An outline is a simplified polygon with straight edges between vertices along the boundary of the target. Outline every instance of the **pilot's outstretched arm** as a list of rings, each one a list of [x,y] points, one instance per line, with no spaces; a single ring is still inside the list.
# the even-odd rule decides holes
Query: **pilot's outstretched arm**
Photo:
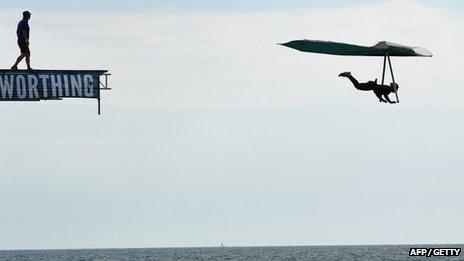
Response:
[[[385,99],[389,102],[387,103],[393,104],[397,102],[395,101],[391,101],[388,96],[389,95],[384,95]]]
[[[379,102],[387,102],[382,98],[382,94],[375,91],[374,92],[375,94],[379,100]]]

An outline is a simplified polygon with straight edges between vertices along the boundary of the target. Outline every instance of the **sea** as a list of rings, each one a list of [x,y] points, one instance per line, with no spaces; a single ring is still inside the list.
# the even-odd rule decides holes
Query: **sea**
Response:
[[[47,260],[77,260],[81,261],[86,260],[100,261],[113,260],[158,260],[162,261],[179,260],[209,260],[213,261],[228,260],[290,260],[326,260],[330,261],[334,260],[464,260],[464,254],[462,253],[457,257],[412,257],[408,255],[411,247],[418,248],[463,248],[464,245],[380,245],[369,245],[367,246],[293,246],[271,247],[216,247],[194,248],[141,248],[119,249],[76,249],[54,250],[10,250],[0,251],[0,260],[32,260],[36,261]]]

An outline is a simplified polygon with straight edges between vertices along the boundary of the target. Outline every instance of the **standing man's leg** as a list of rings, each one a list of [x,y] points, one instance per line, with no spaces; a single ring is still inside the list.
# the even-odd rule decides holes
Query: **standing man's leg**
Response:
[[[18,65],[25,56],[26,58],[26,54],[21,53],[18,57],[15,63],[11,68],[12,70],[16,70],[18,69],[17,67]]]
[[[32,69],[30,65],[30,58],[31,54],[30,52],[25,55],[27,67],[28,70],[32,70]]]
[[[16,70],[18,69],[17,67],[24,57],[26,58],[27,69],[29,70],[33,70],[30,65],[30,55],[31,55],[29,47],[27,43],[19,42],[18,42],[21,52],[21,54],[17,59],[15,63],[11,68],[12,70]]]
[[[26,58],[27,70],[32,70],[31,66],[30,65],[30,59],[31,53],[29,48],[29,44],[27,41],[23,49],[22,53],[24,53]]]

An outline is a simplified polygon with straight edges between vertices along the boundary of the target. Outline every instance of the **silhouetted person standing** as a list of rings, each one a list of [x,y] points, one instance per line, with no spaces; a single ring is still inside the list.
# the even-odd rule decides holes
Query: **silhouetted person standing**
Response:
[[[29,29],[28,21],[31,17],[31,13],[28,11],[24,11],[23,14],[23,19],[18,23],[17,32],[16,30],[18,40],[17,42],[21,52],[20,56],[17,59],[15,63],[11,68],[13,70],[17,70],[18,65],[25,56],[26,59],[27,69],[32,70],[30,63],[29,37],[30,27]]]

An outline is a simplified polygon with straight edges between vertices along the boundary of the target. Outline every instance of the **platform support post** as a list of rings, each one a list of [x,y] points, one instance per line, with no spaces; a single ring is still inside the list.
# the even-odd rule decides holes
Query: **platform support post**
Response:
[[[98,115],[102,114],[101,113],[101,101],[100,97],[97,99],[98,103]]]

